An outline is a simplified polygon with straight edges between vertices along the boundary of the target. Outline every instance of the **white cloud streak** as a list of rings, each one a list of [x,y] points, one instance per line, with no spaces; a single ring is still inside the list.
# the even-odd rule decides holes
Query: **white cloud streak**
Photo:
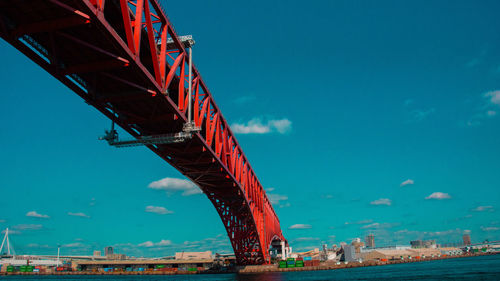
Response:
[[[500,228],[498,227],[486,227],[482,226],[480,227],[482,231],[489,232],[497,231],[500,230]]]
[[[148,248],[155,247],[164,247],[172,245],[172,241],[170,240],[162,240],[160,241],[155,243],[151,241],[146,241],[137,245],[140,247],[144,247]]]
[[[313,241],[317,241],[321,239],[314,237],[300,237],[295,239],[294,240],[294,241],[298,242]]]
[[[493,206],[479,206],[475,208],[474,207],[473,211],[480,212],[486,211],[493,212],[494,210]]]
[[[188,180],[184,179],[166,177],[160,180],[151,182],[148,186],[148,188],[159,190],[164,190],[168,192],[173,192],[182,191],[182,196],[188,196],[197,194],[201,194],[202,192],[195,184]]]
[[[84,248],[88,247],[88,246],[82,243],[78,242],[73,242],[75,243],[63,244],[62,247],[67,248]]]
[[[345,222],[345,225],[360,224],[368,224],[373,222],[373,220],[369,219],[365,220],[362,220],[354,222]]]
[[[75,212],[77,213],[71,212],[66,213],[70,216],[80,217],[85,218],[89,218],[91,217],[86,214],[82,212]]]
[[[407,185],[412,185],[414,184],[414,180],[410,179],[408,179],[404,181],[399,185],[402,187],[403,187]]]
[[[49,216],[44,214],[40,214],[35,211],[30,211],[25,215],[28,217],[40,218],[44,218],[46,219],[50,218]]]
[[[40,224],[20,224],[12,227],[13,229],[18,230],[39,230],[43,228],[44,227]],[[10,234],[10,229],[9,232]]]
[[[392,201],[390,199],[384,198],[380,198],[382,199],[375,200],[370,203],[372,205],[384,205],[388,206],[392,205]]]
[[[233,123],[231,126],[232,131],[237,134],[265,134],[275,132],[283,134],[290,132],[292,128],[292,122],[287,118],[275,120],[275,119],[264,122],[259,118],[254,118],[246,123]]]
[[[287,229],[293,230],[304,229],[311,229],[312,227],[311,225],[307,224],[295,224],[291,226]]]
[[[170,214],[171,214],[175,212],[169,210],[164,207],[158,206],[146,206],[145,211],[147,212],[159,214],[161,215]]]
[[[491,91],[484,94],[484,95],[488,100],[491,104],[500,105],[500,90],[494,90],[496,91]]]
[[[360,229],[382,229],[391,228],[399,224],[387,223],[382,223],[374,222],[376,223],[369,224],[361,227]]]
[[[447,193],[439,192],[435,192],[431,194],[428,196],[424,198],[427,200],[432,200],[430,199],[439,200],[449,199],[452,197]]]

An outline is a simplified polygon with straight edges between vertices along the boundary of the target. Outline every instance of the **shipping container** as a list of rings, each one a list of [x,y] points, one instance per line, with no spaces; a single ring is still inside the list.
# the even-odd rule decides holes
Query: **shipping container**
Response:
[[[304,257],[303,259],[304,261],[308,261],[312,260],[312,257]]]

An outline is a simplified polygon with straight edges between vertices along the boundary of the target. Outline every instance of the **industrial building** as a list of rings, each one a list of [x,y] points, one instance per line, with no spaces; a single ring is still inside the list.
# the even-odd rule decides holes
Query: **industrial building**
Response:
[[[176,271],[195,271],[202,271],[212,269],[216,264],[221,265],[225,265],[234,264],[235,258],[233,257],[223,257],[219,255],[215,258],[213,256],[211,251],[207,251],[205,252],[179,252],[175,253],[175,258],[171,259],[143,259],[103,260],[96,260],[74,261],[72,265],[73,270],[92,271],[149,271],[153,270]]]
[[[370,235],[366,236],[365,243],[366,241],[366,247],[371,248],[375,248],[375,238],[373,234],[368,234]]]
[[[436,248],[437,246],[436,241],[434,240],[413,240],[415,241],[410,241],[411,248]]]
[[[463,244],[466,246],[470,246],[471,244],[471,238],[470,234],[464,234],[463,237]]]

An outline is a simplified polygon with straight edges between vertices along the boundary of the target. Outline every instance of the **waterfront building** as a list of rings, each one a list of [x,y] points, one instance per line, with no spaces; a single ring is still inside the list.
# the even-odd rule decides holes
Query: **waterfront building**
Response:
[[[450,255],[448,256],[462,255],[464,251],[459,248],[452,247],[449,247],[445,248],[439,248],[440,251],[442,255]]]
[[[415,241],[410,241],[411,248],[416,248],[414,249],[421,248],[435,248],[437,247],[436,242],[435,240],[413,240]]]
[[[351,244],[353,247],[354,245],[355,253],[360,253],[362,248],[366,247],[365,246],[364,242],[361,242],[359,238],[358,239],[353,241]]]
[[[375,248],[374,234],[373,236],[373,234],[368,234],[370,235],[366,236],[365,242],[366,240],[366,247],[371,248]]]
[[[105,271],[110,268],[117,272],[132,271],[152,271],[156,268],[160,268],[166,271],[186,271],[191,268],[198,270],[206,270],[212,268],[214,264],[214,259],[208,259],[198,260],[194,259],[190,260],[175,260],[153,259],[140,259],[136,260],[120,260],[86,261],[73,261],[71,266],[77,270],[100,272]]]
[[[471,239],[470,234],[464,234],[463,237],[463,244],[467,246],[471,245]]]
[[[96,257],[100,257],[101,255],[101,251],[95,250],[94,249],[93,256]]]
[[[106,246],[104,250],[105,256],[109,256],[114,254],[114,251],[113,247],[109,246],[107,248]]]
[[[354,246],[352,245],[346,245],[342,247],[344,252],[344,256],[343,260],[347,262],[355,261],[356,259],[356,251]]]
[[[368,252],[362,253],[361,257],[365,260],[392,260],[407,259],[411,257],[416,257],[418,253],[408,250],[386,249],[377,249]]]
[[[211,251],[206,251],[204,252],[176,252],[175,255],[175,260],[211,260],[213,259]]]

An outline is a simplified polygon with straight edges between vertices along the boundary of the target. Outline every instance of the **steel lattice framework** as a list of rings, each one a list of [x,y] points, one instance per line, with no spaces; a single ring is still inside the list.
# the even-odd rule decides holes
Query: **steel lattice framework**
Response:
[[[186,112],[189,102],[187,73],[188,69],[187,52],[162,8],[156,0],[1,0],[0,5],[0,36],[36,63],[129,133],[136,138],[153,135],[172,134],[181,131],[187,120]],[[286,241],[282,234],[278,218],[262,186],[197,69],[193,65],[193,121],[201,130],[186,142],[167,144],[146,144],[150,149],[199,186],[213,204],[221,218],[230,240],[239,264],[260,264],[270,262],[269,251],[271,241]]]

